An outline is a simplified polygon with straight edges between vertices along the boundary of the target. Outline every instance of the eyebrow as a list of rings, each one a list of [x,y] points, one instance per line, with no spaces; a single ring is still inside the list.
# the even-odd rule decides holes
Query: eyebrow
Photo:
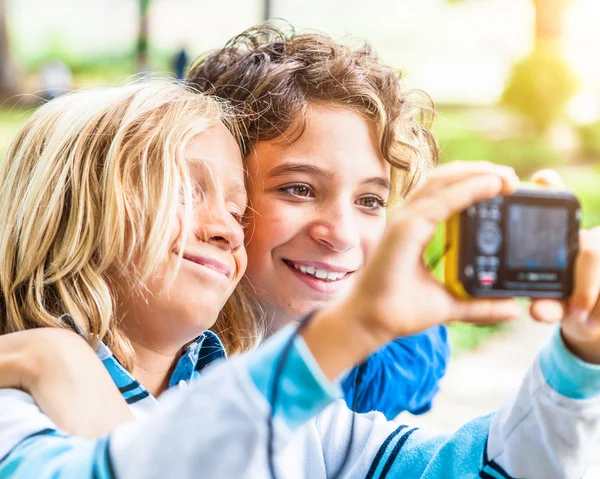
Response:
[[[379,186],[387,190],[390,190],[391,186],[390,181],[389,179],[382,177],[373,177],[365,179],[360,183],[364,184],[370,184],[374,185]]]
[[[303,173],[311,175],[320,176],[329,179],[333,177],[333,173],[318,166],[300,163],[291,163],[283,163],[275,167],[267,173],[266,178],[270,179],[294,173]]]
[[[248,196],[247,189],[245,184],[243,180],[237,181],[234,180],[232,191],[236,194],[243,196],[245,202],[248,203]],[[211,176],[213,175],[210,167],[206,167],[207,160],[203,158],[194,156],[186,157],[186,160],[196,162],[204,166]],[[246,173],[243,174],[246,175]]]
[[[326,179],[330,179],[334,176],[333,172],[324,169],[319,166],[299,163],[294,163],[286,162],[275,167],[265,175],[267,179],[275,178],[295,173],[303,173],[322,177]],[[360,184],[369,184],[382,187],[387,190],[390,190],[390,180],[383,177],[371,177],[363,180]]]

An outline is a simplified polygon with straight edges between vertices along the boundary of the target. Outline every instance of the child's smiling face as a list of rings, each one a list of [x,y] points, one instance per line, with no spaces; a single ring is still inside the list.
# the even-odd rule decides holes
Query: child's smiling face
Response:
[[[286,142],[284,137],[258,143],[248,158],[249,193],[252,210],[246,240],[249,259],[247,277],[264,307],[269,311],[295,318],[322,306],[346,292],[364,263],[368,259],[384,230],[386,221],[386,206],[390,188],[390,166],[380,153],[375,124],[355,111],[338,107],[310,104],[304,131],[294,142]]]
[[[193,215],[185,239],[182,230],[183,204],[180,217],[173,219],[170,234],[170,249],[157,271],[146,285],[147,294],[130,299],[129,309],[136,314],[127,316],[132,320],[126,326],[129,334],[140,329],[134,322],[138,318],[144,317],[143,334],[146,340],[171,339],[169,343],[181,345],[191,340],[213,325],[220,311],[246,271],[247,258],[243,242],[244,234],[241,221],[247,207],[247,195],[245,187],[245,175],[240,151],[234,138],[222,123],[218,124],[191,140],[186,149],[186,158],[194,191],[193,198]]]

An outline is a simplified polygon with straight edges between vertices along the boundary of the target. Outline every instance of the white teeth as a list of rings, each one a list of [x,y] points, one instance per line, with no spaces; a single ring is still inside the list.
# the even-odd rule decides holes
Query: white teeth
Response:
[[[326,270],[317,269],[312,266],[298,265],[292,263],[295,269],[299,270],[303,273],[311,275],[316,277],[319,279],[326,279],[330,281],[335,281],[344,277],[348,273],[342,272],[330,272]]]
[[[327,278],[328,274],[328,272],[324,270],[317,269],[315,272],[315,276],[320,279],[324,279]]]
[[[339,276],[339,273],[334,272],[331,272],[327,273],[327,279],[330,280],[337,280]]]

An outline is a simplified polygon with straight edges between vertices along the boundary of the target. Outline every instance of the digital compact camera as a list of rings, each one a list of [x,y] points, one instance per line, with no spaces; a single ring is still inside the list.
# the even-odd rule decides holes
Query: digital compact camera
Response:
[[[574,261],[578,251],[581,210],[579,202],[573,194],[567,192],[538,189],[519,189],[515,194],[477,203],[461,213],[453,216],[446,224],[446,238],[445,283],[449,290],[459,297],[520,297],[561,299],[570,296],[573,286],[573,275]]]

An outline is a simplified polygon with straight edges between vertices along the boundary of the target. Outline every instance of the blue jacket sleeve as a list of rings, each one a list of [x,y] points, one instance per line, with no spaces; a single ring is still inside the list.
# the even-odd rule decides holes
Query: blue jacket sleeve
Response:
[[[432,400],[439,390],[438,383],[445,373],[450,354],[447,330],[445,326],[436,326],[417,335],[396,339],[373,354],[360,366],[354,368],[342,382],[344,397],[349,408],[360,413],[380,410],[389,421],[405,410],[415,414],[422,414],[431,408]]]

